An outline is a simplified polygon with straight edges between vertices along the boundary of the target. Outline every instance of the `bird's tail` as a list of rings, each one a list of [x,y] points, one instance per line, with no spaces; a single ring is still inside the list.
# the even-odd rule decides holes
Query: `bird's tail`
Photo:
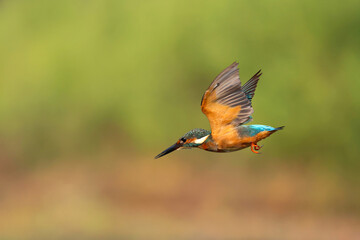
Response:
[[[273,130],[269,131],[272,133],[273,133],[279,130],[281,130],[286,126],[280,126],[282,127],[278,127]]]

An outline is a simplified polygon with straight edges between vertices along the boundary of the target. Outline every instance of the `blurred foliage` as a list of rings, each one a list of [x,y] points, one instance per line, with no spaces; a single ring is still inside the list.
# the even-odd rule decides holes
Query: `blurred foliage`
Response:
[[[360,97],[358,93],[360,86],[360,32],[358,28],[360,21],[360,1],[306,1],[1,1],[0,6],[0,106],[0,147],[2,154],[28,164],[47,157],[85,151],[95,152],[104,141],[115,141],[118,148],[125,149],[131,147],[142,153],[156,154],[187,131],[195,127],[210,128],[206,118],[201,112],[199,104],[202,94],[216,75],[235,60],[239,62],[241,79],[245,83],[257,70],[262,69],[263,74],[254,99],[254,122],[274,126],[286,125],[284,131],[266,140],[266,152],[285,161],[304,161],[321,166],[331,166],[348,171],[359,166],[358,160],[360,139],[357,135],[360,131]]]

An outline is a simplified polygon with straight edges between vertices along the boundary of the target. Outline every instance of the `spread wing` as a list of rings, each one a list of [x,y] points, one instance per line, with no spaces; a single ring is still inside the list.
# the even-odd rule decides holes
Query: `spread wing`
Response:
[[[235,62],[228,67],[216,77],[204,94],[201,103],[201,110],[206,115],[209,120],[211,128],[213,134],[218,134],[225,129],[228,129],[228,125],[237,126],[251,119],[251,115],[254,111],[251,105],[251,102],[243,91],[242,89],[238,71],[238,63]]]
[[[251,102],[255,92],[260,76],[262,75],[261,70],[259,70],[253,77],[242,86],[242,89],[245,94],[249,100]]]

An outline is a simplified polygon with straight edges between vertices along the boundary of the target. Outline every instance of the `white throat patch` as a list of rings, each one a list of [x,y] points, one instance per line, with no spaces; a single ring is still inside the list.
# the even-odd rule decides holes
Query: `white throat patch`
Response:
[[[206,141],[206,139],[210,136],[208,135],[203,137],[199,139],[196,139],[194,142],[194,143],[199,144],[201,144]]]

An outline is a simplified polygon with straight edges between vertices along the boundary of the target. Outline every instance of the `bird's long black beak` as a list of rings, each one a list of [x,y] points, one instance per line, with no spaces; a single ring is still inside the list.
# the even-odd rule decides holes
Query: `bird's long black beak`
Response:
[[[174,151],[178,149],[183,145],[179,143],[175,143],[175,144],[171,146],[156,156],[155,159],[159,158]]]

